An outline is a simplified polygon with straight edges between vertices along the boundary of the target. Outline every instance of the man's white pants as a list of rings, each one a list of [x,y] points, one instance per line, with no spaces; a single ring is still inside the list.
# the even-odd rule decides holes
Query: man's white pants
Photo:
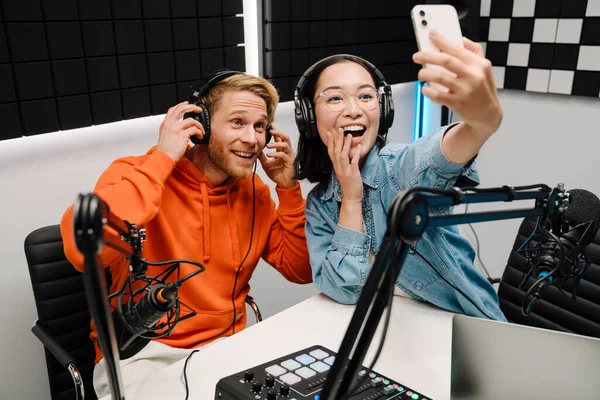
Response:
[[[150,341],[142,350],[133,356],[125,360],[120,361],[121,376],[124,389],[128,386],[137,381],[145,378],[151,374],[168,366],[184,359],[195,349],[189,349],[175,348],[156,341]],[[111,394],[107,371],[107,365],[106,361],[103,357],[94,369],[93,382],[96,395],[100,398]],[[224,338],[220,338],[201,348],[203,348],[219,341]]]

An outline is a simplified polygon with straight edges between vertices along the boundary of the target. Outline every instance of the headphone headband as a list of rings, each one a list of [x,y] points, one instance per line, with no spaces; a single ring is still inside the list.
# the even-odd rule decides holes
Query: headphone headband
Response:
[[[245,75],[243,72],[231,70],[223,69],[218,71],[217,71],[202,85],[198,85],[190,96],[188,102],[191,104],[195,104],[201,106],[202,110],[200,113],[192,113],[192,112],[184,114],[184,118],[192,117],[202,124],[205,130],[205,134],[202,140],[198,140],[194,135],[189,139],[196,144],[204,144],[208,143],[211,134],[210,113],[206,105],[201,102],[201,97],[205,95],[222,80],[235,75]],[[272,127],[270,125],[266,127],[265,140],[265,146],[271,139],[271,135],[270,131]]]
[[[370,62],[360,57],[349,54],[338,54],[329,56],[316,62],[306,70],[299,80],[294,91],[294,100],[304,98],[306,85],[316,69],[333,58],[344,57],[348,58],[348,62],[354,60],[365,64],[369,68],[369,72],[377,78],[377,82],[375,82],[378,88],[383,87],[389,87],[382,73]]]
[[[199,100],[199,98],[205,94],[213,87],[221,81],[231,76],[239,74],[243,74],[242,72],[230,70],[222,70],[218,71],[211,77],[202,85],[197,85],[190,97],[190,102]]]
[[[380,119],[378,136],[380,136],[385,140],[389,129],[393,123],[394,117],[394,106],[391,87],[386,81],[382,73],[371,63],[360,57],[348,54],[337,54],[325,58],[315,63],[306,70],[299,80],[294,90],[295,120],[299,131],[301,135],[305,135],[308,140],[317,140],[319,137],[313,105],[312,99],[306,98],[306,87],[308,82],[312,79],[314,74],[322,71],[322,65],[327,63],[334,58],[341,58],[351,62],[353,61],[367,69],[376,82],[377,89],[383,88],[380,100]]]

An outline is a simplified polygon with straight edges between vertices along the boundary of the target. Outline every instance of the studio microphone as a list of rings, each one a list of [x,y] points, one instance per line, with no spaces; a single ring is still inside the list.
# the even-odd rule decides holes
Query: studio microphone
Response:
[[[529,268],[525,269],[523,279],[520,286],[523,287],[529,276],[536,280],[527,290],[522,307],[523,315],[529,315],[532,306],[541,296],[544,289],[551,285],[557,286],[559,288],[569,280],[573,279],[572,301],[576,301],[576,294],[580,278],[585,272],[590,263],[584,249],[590,244],[596,235],[600,226],[600,199],[591,192],[580,189],[574,189],[567,192],[568,198],[568,205],[563,213],[558,213],[554,216],[555,220],[547,221],[558,229],[551,232],[539,225],[540,229],[537,236],[544,236],[539,240],[524,243],[530,245],[523,250],[528,259]]]
[[[127,335],[121,338],[121,350],[125,349],[137,338],[148,332],[153,332],[162,327],[157,325],[159,321],[176,307],[178,302],[177,293],[180,282],[176,282],[169,284],[157,283],[148,286],[144,289],[146,293],[136,301],[132,302],[123,310],[121,310],[121,319],[127,331]]]
[[[156,284],[149,287],[146,293],[125,315],[125,319],[130,328],[132,335],[136,337],[153,328],[160,319],[168,313],[175,305],[177,297],[177,288],[176,284],[165,285],[163,284]]]

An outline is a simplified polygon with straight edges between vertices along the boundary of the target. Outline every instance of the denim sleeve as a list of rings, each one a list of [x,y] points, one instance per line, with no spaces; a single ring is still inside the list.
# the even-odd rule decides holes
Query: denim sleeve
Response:
[[[450,126],[444,126],[408,145],[403,146],[396,152],[390,148],[390,154],[394,154],[388,165],[388,174],[396,183],[397,189],[402,190],[415,186],[422,186],[446,189],[455,186],[475,186],[479,184],[479,177],[474,159],[466,163],[458,164],[447,159],[442,150],[442,138]]]
[[[306,210],[306,235],[312,269],[313,281],[317,289],[342,304],[355,304],[369,272],[368,256],[371,238],[365,233],[356,231],[338,225],[337,220],[331,216],[315,196],[308,195]]]

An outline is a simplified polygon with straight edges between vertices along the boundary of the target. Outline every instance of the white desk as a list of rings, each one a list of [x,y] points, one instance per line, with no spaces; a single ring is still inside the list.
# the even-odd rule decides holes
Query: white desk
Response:
[[[213,399],[217,382],[222,378],[318,343],[337,353],[355,307],[341,305],[323,295],[317,295],[235,335],[208,346],[192,356],[188,364],[187,371],[191,399]],[[450,396],[450,382],[452,314],[412,300],[395,296],[391,319],[384,348],[374,369],[383,374],[436,400],[448,400]],[[126,390],[126,399],[184,399],[183,360],[151,375],[143,381],[130,385]],[[370,365],[380,338],[378,329],[363,364]]]

